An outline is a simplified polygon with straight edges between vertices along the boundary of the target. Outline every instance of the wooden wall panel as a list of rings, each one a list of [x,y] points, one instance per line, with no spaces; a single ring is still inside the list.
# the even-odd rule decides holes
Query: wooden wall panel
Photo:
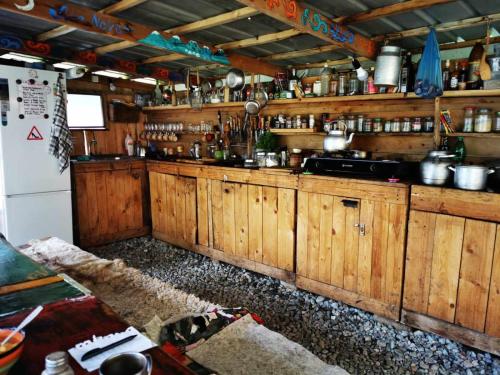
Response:
[[[223,216],[224,218],[223,209],[223,182],[215,180],[211,180],[212,200],[212,215],[213,239],[213,246],[215,249],[222,250],[224,249],[224,227]]]
[[[223,183],[222,186],[223,227],[223,238],[224,244],[223,251],[229,254],[235,255],[236,242],[235,233],[235,189],[237,184],[229,183]]]
[[[278,267],[278,196],[276,188],[268,187],[263,187],[263,263],[273,267]]]
[[[434,241],[434,250],[432,262],[432,267],[430,283],[430,290],[428,304],[428,314],[434,317],[450,322],[454,322],[459,273],[464,231],[465,219],[446,215],[438,215],[436,221],[436,225]]]
[[[333,226],[332,231],[332,245],[331,268],[331,284],[342,289],[344,286],[344,268],[346,245],[346,238],[353,229],[353,228],[346,228],[346,212],[347,208],[341,202],[343,198],[335,196],[333,204],[333,215],[332,222]]]
[[[197,206],[198,228],[198,243],[204,246],[209,246],[209,212],[208,208],[209,204],[208,193],[208,186],[209,180],[202,178],[197,178]]]
[[[321,195],[317,194],[309,194],[308,205],[308,216],[307,239],[307,277],[310,279],[319,281],[319,257],[320,235],[320,231]]]
[[[334,197],[326,195],[320,195],[320,230],[319,253],[319,268],[318,281],[326,283],[330,283],[331,275],[332,253],[332,243],[333,219]]]
[[[296,212],[295,208],[296,204],[296,191],[291,189],[278,188],[278,268],[293,272],[294,269],[295,234],[295,220]]]
[[[425,314],[427,314],[432,264],[432,259],[434,247],[434,239],[437,214],[411,210],[409,216],[408,239],[406,250],[406,262],[403,307],[406,309]]]
[[[297,206],[297,260],[296,271],[298,275],[303,276],[307,276],[308,262],[308,227],[309,219],[308,215],[309,209],[309,193],[301,191],[298,191]]]
[[[485,323],[489,288],[490,288],[491,268],[495,243],[496,231],[496,224],[487,222],[467,219],[465,225],[460,274],[455,322],[459,325],[479,331],[483,332]]]
[[[261,186],[252,185],[248,185],[248,210],[249,234],[249,259],[261,263],[263,262],[263,195]]]
[[[372,245],[370,291],[370,296],[375,299],[383,299],[386,285],[387,267],[387,262],[388,232],[390,206],[379,202],[374,202],[374,213],[373,228]]]
[[[385,301],[390,304],[399,306],[402,294],[403,276],[404,254],[406,235],[407,206],[391,204],[389,211],[388,239],[387,243],[386,266],[386,296]]]
[[[234,214],[235,236],[236,248],[235,255],[248,259],[249,257],[249,249],[248,245],[249,239],[248,196],[248,185],[244,184],[237,184],[235,188]]]
[[[492,265],[492,271],[489,294],[488,301],[488,307],[486,319],[485,333],[494,337],[500,337],[500,265],[500,225],[497,225],[495,246],[494,251],[494,255]]]

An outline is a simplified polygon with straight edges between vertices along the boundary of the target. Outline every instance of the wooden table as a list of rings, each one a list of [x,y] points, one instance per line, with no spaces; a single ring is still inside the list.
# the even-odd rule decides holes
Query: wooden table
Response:
[[[24,351],[19,361],[12,369],[10,374],[40,374],[44,368],[44,359],[46,355],[52,352],[61,350],[66,351],[78,343],[90,338],[94,335],[101,336],[124,330],[130,326],[125,322],[105,303],[92,296],[77,299],[57,302],[46,305],[41,313],[25,330],[27,337]],[[173,358],[158,348],[154,348],[147,351],[153,358],[153,374],[193,374],[193,372],[179,363]],[[0,327],[14,326],[21,322],[30,311],[25,311],[0,319]],[[89,374],[70,356],[70,364],[77,375]],[[90,374],[98,374],[97,370]]]

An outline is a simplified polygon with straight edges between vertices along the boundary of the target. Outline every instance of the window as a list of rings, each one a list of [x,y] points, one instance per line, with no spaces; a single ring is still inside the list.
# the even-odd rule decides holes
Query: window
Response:
[[[106,129],[106,115],[104,103],[102,95],[96,94],[67,94],[67,109],[68,125],[70,129]]]

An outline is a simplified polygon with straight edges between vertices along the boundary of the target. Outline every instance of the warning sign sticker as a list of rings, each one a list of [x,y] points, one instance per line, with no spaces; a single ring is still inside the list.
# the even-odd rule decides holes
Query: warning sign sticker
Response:
[[[43,140],[43,137],[39,131],[36,126],[33,126],[29,133],[27,137],[27,140],[32,141],[36,141]]]

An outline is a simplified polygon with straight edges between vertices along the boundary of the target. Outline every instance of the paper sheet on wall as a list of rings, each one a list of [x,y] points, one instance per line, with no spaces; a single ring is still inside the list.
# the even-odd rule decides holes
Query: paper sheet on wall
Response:
[[[46,85],[37,83],[32,84],[28,82],[23,82],[18,88],[19,114],[24,115],[24,118],[36,119],[45,118],[48,113],[48,108],[47,97],[50,92],[50,87]]]

